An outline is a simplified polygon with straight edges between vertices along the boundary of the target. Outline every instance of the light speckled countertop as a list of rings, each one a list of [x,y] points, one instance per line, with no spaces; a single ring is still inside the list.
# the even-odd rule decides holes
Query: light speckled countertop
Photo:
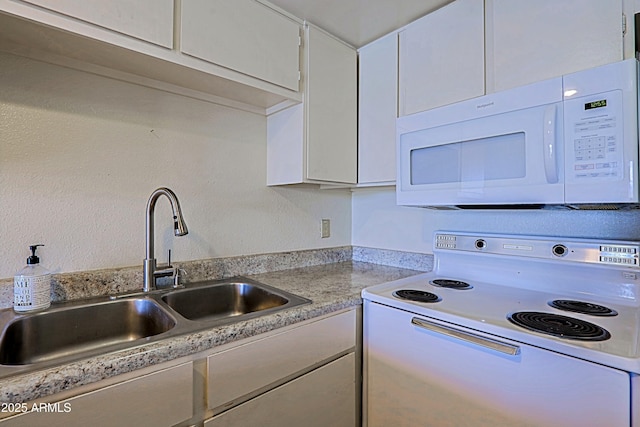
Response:
[[[247,277],[312,300],[312,303],[261,317],[184,335],[157,342],[74,362],[35,372],[0,379],[0,403],[10,403],[27,402],[59,392],[95,382],[146,367],[203,351],[228,343],[343,309],[361,304],[360,292],[363,288],[417,274],[421,271],[355,261],[345,261],[336,263],[247,275]]]

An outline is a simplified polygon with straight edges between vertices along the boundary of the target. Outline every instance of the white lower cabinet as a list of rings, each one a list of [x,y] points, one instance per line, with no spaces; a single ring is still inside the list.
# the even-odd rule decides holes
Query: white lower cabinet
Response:
[[[360,419],[360,364],[357,347],[357,317],[360,310],[353,310],[326,317],[240,345],[219,352],[207,358],[207,397],[208,413],[214,415],[204,424],[208,427],[237,426],[249,427],[316,426],[355,427]]]
[[[165,369],[69,398],[43,405],[30,403],[26,403],[24,414],[0,421],[2,427],[24,426],[35,427],[107,427],[128,425],[142,427],[172,426],[193,417],[193,362],[188,362]],[[40,413],[37,408],[42,408]]]
[[[40,402],[24,404],[27,412],[0,420],[0,427],[85,427],[138,426],[160,427],[201,425],[206,420],[206,426],[284,426],[350,426],[357,426],[360,420],[361,366],[358,334],[361,312],[360,308],[328,315],[231,343],[166,364],[159,368],[145,368],[145,373],[137,377],[135,372],[100,382],[43,399],[43,409],[41,413],[32,409],[40,407]]]
[[[207,358],[207,407],[215,412],[219,412],[247,400],[249,398],[292,379],[341,355],[354,350],[356,343],[355,327],[356,323],[355,310],[332,316],[246,343],[234,346],[229,349],[213,354]]]
[[[310,427],[347,426],[352,427],[356,425],[356,400],[354,371],[356,366],[354,353],[350,353],[328,364],[212,418],[205,422],[205,427],[269,427],[302,426]]]

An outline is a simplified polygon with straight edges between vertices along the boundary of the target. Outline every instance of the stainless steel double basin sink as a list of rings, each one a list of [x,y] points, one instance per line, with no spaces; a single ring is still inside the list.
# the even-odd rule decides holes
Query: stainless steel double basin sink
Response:
[[[50,366],[124,349],[185,334],[262,316],[311,302],[310,300],[243,277],[236,277],[231,279],[193,283],[182,289],[151,292],[57,304],[45,311],[32,314],[16,314],[11,309],[0,312],[0,377]]]

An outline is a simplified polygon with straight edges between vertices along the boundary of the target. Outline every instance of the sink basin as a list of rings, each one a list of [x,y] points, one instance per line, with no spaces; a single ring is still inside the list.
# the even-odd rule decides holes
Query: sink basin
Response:
[[[71,301],[53,304],[49,309],[39,313],[19,314],[10,309],[0,310],[0,378],[53,366],[89,357],[127,349],[143,344],[150,344],[182,335],[267,315],[311,302],[307,299],[242,276],[232,278],[191,283],[185,289],[161,289],[146,293],[100,297],[82,301]]]
[[[115,345],[125,343],[129,345],[134,341],[157,335],[170,330],[176,325],[175,319],[153,300],[142,298],[134,298],[125,300],[109,301],[89,305],[66,307],[17,318],[5,326],[0,342],[0,365],[22,365],[31,364],[109,349]]]
[[[306,299],[272,288],[266,285],[242,282],[223,282],[171,292],[163,296],[162,300],[172,309],[189,320],[200,320],[205,319],[210,320],[222,318],[236,318],[240,316],[255,314],[265,314],[264,311],[306,303]]]

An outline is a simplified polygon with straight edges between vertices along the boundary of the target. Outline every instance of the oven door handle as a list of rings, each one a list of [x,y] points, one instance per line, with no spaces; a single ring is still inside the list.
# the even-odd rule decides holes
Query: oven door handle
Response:
[[[411,323],[416,326],[435,332],[488,348],[509,355],[514,356],[520,354],[520,347],[512,344],[502,342],[494,339],[481,336],[451,327],[438,324],[422,319],[413,316]]]

